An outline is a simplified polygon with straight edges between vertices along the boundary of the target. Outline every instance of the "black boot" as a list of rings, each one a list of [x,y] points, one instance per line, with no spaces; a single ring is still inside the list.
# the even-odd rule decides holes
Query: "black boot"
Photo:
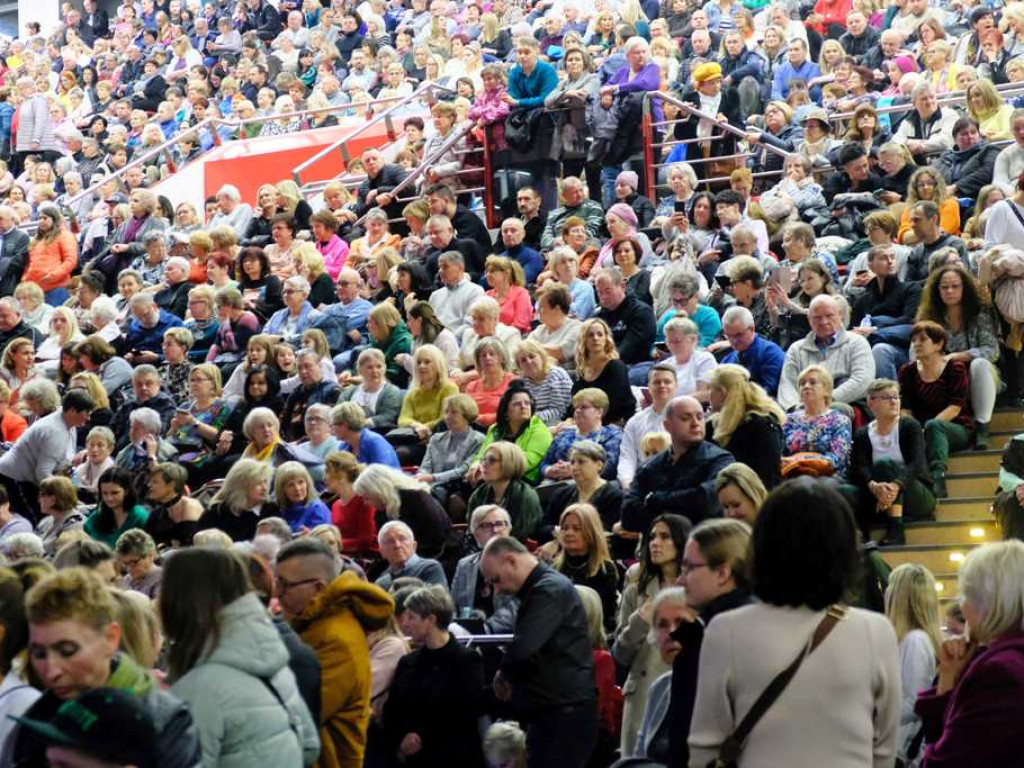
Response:
[[[975,433],[974,450],[987,450],[989,447],[989,423],[976,422],[975,427]]]
[[[945,471],[941,470],[934,470],[932,473],[933,486],[932,484],[935,499],[944,499],[948,497],[948,491],[946,485]]]
[[[894,517],[889,519],[886,533],[878,543],[880,547],[885,547],[902,546],[906,544],[906,541],[902,517]]]

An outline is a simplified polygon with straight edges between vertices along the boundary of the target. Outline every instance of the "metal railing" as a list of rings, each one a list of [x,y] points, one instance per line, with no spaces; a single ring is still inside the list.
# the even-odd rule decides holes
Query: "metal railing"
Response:
[[[655,191],[658,187],[656,169],[666,164],[657,161],[656,150],[664,147],[695,144],[707,141],[721,141],[727,134],[745,139],[747,132],[700,110],[676,97],[661,91],[647,92],[644,97],[643,108],[644,165],[646,178],[646,187],[652,199],[656,199]],[[713,125],[712,132],[718,129],[721,133],[707,137],[665,142],[655,142],[655,129],[679,123],[686,120],[653,120],[652,105],[654,98],[674,106],[692,118],[706,120]],[[749,152],[720,156],[688,158],[686,162],[692,166],[707,163],[752,157],[754,153]],[[763,144],[764,149],[785,159],[792,154],[771,144]],[[712,177],[703,179],[702,183],[713,184],[728,181],[728,177]]]
[[[225,139],[216,128],[221,127],[228,127],[236,131],[248,126],[297,117],[301,120],[308,120],[322,114],[337,114],[356,109],[365,109],[370,112],[374,106],[397,101],[401,102],[400,106],[412,100],[416,93],[411,96],[401,97],[389,97],[369,101],[358,105],[348,104],[245,118],[208,118],[195,125],[177,132],[170,138],[133,159],[119,170],[107,175],[97,182],[89,186],[68,201],[71,205],[97,192],[112,179],[122,179],[131,168],[144,166],[166,153],[170,169],[173,174],[177,169],[169,150],[184,137],[194,135],[201,136],[203,131],[209,131],[215,147],[220,146]],[[419,90],[451,90],[433,83],[429,83]],[[316,128],[313,124],[307,123],[306,130]],[[380,115],[390,114],[393,108]],[[200,157],[196,157],[189,162],[194,162]]]
[[[453,129],[452,134],[429,156],[423,158],[419,165],[391,190],[387,194],[399,202],[409,202],[419,198],[415,197],[399,198],[398,194],[413,185],[418,179],[422,178],[438,159],[445,154],[475,128],[475,123],[469,123],[458,128]],[[464,155],[484,152],[485,158],[485,166],[483,170],[485,181],[483,187],[461,188],[455,191],[459,193],[471,193],[482,192],[486,203],[490,198],[490,186],[486,181],[489,175],[486,163],[487,156],[486,147],[468,149],[460,153]],[[479,168],[464,168],[452,174],[457,176],[481,172]],[[356,221],[355,226],[361,226],[369,212]],[[488,220],[488,226],[491,226],[491,210],[489,204],[487,208]]]
[[[422,85],[411,94],[403,97],[392,97],[375,103],[393,101],[399,102],[388,109],[378,114],[365,123],[318,152],[292,169],[291,175],[296,184],[302,189],[302,173],[319,161],[336,152],[340,153],[346,169],[351,159],[348,149],[348,143],[382,121],[385,125],[389,142],[394,142],[397,136],[393,123],[393,114],[415,101],[431,95],[437,91],[442,91],[452,94],[453,90],[432,81]]]

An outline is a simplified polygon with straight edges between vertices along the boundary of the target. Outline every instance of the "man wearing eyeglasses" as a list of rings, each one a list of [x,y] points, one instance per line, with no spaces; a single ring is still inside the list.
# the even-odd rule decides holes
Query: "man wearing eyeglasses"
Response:
[[[483,505],[474,510],[469,522],[469,530],[481,550],[460,559],[452,581],[451,594],[457,610],[457,618],[485,617],[483,629],[487,634],[505,634],[513,631],[520,601],[515,596],[494,591],[480,570],[483,549],[491,539],[510,536],[512,528],[511,518],[505,509],[497,505]]]
[[[737,364],[747,369],[753,382],[762,386],[769,395],[775,396],[778,390],[782,370],[785,360],[785,352],[775,343],[757,334],[753,315],[747,308],[740,306],[732,306],[723,314],[723,331],[727,344],[732,350],[721,360],[722,364]]]
[[[321,664],[320,731],[321,753],[318,765],[327,768],[362,768],[369,715],[371,672],[367,634],[383,628],[394,609],[394,602],[383,589],[360,579],[353,571],[339,572],[339,566],[329,545],[319,540],[307,537],[290,542],[280,550],[276,563],[276,582],[279,601],[285,617],[307,645],[312,648]]]

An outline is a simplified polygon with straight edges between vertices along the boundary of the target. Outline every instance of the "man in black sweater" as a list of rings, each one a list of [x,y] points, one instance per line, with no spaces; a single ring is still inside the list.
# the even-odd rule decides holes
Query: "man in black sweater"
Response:
[[[627,294],[625,280],[619,268],[610,268],[598,271],[595,281],[600,307],[595,316],[605,321],[611,330],[620,358],[625,364],[630,365],[650,360],[656,332],[656,321],[652,308],[631,294]]]
[[[514,595],[520,602],[514,633],[493,683],[495,695],[501,701],[512,702],[517,714],[527,724],[527,746],[530,768],[584,768],[597,741],[598,715],[592,651],[585,611],[572,583],[565,576],[541,563],[514,537],[494,537],[485,547],[480,564],[481,574],[496,593]]]
[[[455,194],[451,188],[443,184],[437,184],[427,188],[425,191],[431,215],[442,215],[447,217],[451,222],[459,239],[472,239],[477,243],[485,255],[493,253],[492,242],[486,226],[478,215],[461,205],[457,204]]]
[[[439,259],[444,252],[455,251],[462,255],[466,272],[473,282],[479,282],[484,269],[484,253],[476,241],[468,238],[456,238],[452,222],[446,216],[436,215],[429,218],[425,226],[425,232],[429,241],[429,247],[425,253],[425,266],[432,285],[439,285]]]
[[[890,245],[873,246],[868,253],[868,266],[874,277],[865,287],[864,291],[854,302],[852,312],[852,332],[865,336],[871,343],[877,378],[895,379],[900,367],[909,360],[910,332],[921,296],[921,283],[904,283],[897,277],[897,258]],[[862,327],[862,321],[868,318],[870,322]]]
[[[846,53],[851,56],[860,64],[865,55],[879,42],[879,33],[870,27],[864,14],[858,10],[852,10],[847,15],[847,31],[840,36],[839,41]]]

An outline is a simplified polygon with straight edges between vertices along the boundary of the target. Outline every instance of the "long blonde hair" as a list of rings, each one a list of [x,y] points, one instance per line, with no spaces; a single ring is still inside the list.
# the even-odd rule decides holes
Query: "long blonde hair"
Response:
[[[905,636],[914,630],[922,630],[927,634],[936,654],[942,641],[940,623],[939,603],[934,576],[926,567],[915,564],[903,564],[894,569],[889,576],[889,582],[885,595],[885,613],[895,629],[898,641],[902,641]]]
[[[606,540],[602,523],[599,515],[595,507],[586,503],[577,503],[569,506],[563,511],[559,519],[559,526],[562,527],[566,518],[571,515],[575,516],[579,519],[584,539],[587,546],[587,574],[589,578],[598,574],[607,563],[613,563]],[[565,566],[567,554],[564,548],[554,560],[554,567],[561,572]]]
[[[724,364],[716,368],[711,375],[710,386],[720,388],[725,391],[724,403],[720,412],[712,416],[711,420],[714,427],[714,441],[721,446],[727,444],[732,435],[749,414],[757,414],[775,419],[780,426],[785,422],[785,413],[760,385],[750,381],[749,371],[741,366],[734,364]]]

